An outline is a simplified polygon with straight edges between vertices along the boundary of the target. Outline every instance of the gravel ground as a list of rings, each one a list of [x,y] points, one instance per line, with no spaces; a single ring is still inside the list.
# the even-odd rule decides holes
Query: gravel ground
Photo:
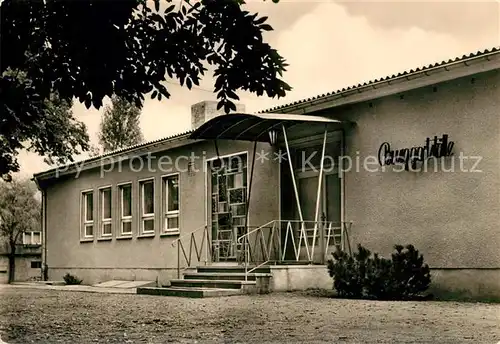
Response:
[[[291,293],[199,299],[138,295],[99,294],[93,293],[3,287],[0,291],[0,337],[8,343],[236,343],[289,343],[293,342],[366,343],[485,343],[494,344],[500,341],[500,304],[441,302],[383,302],[333,299],[302,293]]]

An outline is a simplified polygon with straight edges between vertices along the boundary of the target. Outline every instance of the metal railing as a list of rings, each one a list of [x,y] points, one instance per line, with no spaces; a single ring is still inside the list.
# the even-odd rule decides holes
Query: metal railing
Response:
[[[212,249],[211,234],[208,226],[204,225],[180,237],[172,242],[173,247],[177,246],[177,275],[179,279],[182,271],[193,266],[193,263],[198,264],[202,262],[206,265],[212,260]],[[181,261],[181,257],[184,257],[185,266],[182,266]],[[186,253],[186,247],[190,248]],[[192,260],[196,257],[196,261]],[[192,256],[194,252],[195,256]]]
[[[231,259],[235,260],[241,264],[242,260],[245,250],[238,243],[236,235],[233,231],[229,232],[230,235],[226,238],[212,238],[212,227],[205,225],[183,235],[172,242],[172,246],[177,248],[177,275],[180,279],[182,271],[200,264],[206,265],[212,262],[216,262]],[[248,227],[249,230],[258,227]]]
[[[328,256],[337,245],[346,250],[346,242],[350,251],[348,234],[353,222],[313,221],[287,220],[273,220],[244,234],[237,239],[243,251],[246,280],[248,275],[262,266],[271,263],[282,263],[288,261],[303,261],[309,264],[318,263],[324,264]]]

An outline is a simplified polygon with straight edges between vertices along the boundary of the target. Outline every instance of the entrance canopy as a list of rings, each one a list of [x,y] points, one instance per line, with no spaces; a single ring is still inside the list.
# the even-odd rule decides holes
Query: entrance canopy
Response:
[[[257,142],[267,142],[273,145],[275,144],[278,129],[282,133],[286,149],[286,156],[291,156],[287,132],[290,127],[301,124],[306,126],[304,136],[308,136],[307,127],[316,124],[324,124],[323,146],[321,156],[321,161],[317,193],[312,249],[309,253],[306,229],[293,168],[292,159],[287,159],[291,174],[297,209],[301,223],[299,244],[300,248],[303,239],[304,241],[309,261],[314,255],[314,249],[319,220],[319,211],[322,187],[322,181],[324,169],[325,152],[328,131],[334,131],[343,128],[344,124],[353,124],[349,122],[344,122],[339,120],[321,116],[313,116],[309,115],[264,113],[264,114],[231,113],[213,118],[203,124],[190,135],[190,139],[214,140],[216,153],[220,160],[217,144],[217,140],[230,140],[253,141],[254,145],[250,177],[246,199],[245,229],[246,234],[238,238],[237,242],[242,243],[242,237],[246,240],[244,245],[245,269],[247,265],[248,253],[247,243],[249,235],[256,231],[248,232],[248,220],[257,146]],[[296,259],[300,257],[297,252]]]
[[[269,132],[274,129],[287,128],[298,124],[313,123],[335,124],[340,125],[347,122],[321,116],[300,115],[294,114],[258,114],[236,113],[224,114],[211,119],[203,124],[191,134],[190,139],[203,139],[218,140],[220,139],[262,142],[269,142]]]

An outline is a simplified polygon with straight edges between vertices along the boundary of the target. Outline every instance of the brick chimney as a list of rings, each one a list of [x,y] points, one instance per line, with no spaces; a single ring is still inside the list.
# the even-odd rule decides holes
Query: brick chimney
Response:
[[[217,116],[226,115],[223,108],[217,110],[218,101],[202,101],[191,106],[191,115],[192,129],[195,130],[207,121]],[[245,105],[235,103],[236,107],[236,112],[245,112]]]

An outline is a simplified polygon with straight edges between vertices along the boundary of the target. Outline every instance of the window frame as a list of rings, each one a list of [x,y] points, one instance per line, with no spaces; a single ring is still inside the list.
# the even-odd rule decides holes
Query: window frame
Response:
[[[117,184],[120,196],[120,216],[119,214],[120,224],[119,235],[122,237],[128,237],[132,236],[133,232],[132,224],[133,222],[133,185],[132,181],[128,181],[130,182],[125,182]],[[130,187],[130,215],[124,217],[124,199],[123,197],[124,193],[123,191],[126,186]],[[131,228],[130,232],[123,232],[124,223],[131,223]]]
[[[112,237],[113,231],[113,225],[112,221],[113,213],[113,192],[112,185],[107,185],[98,188],[99,194],[99,199],[100,207],[99,205],[100,217],[99,216],[100,224],[100,235],[104,238],[108,238]],[[110,195],[110,218],[104,218],[104,208],[105,204],[104,199],[105,191],[109,189]],[[111,229],[109,233],[104,233],[104,225],[110,225]]]
[[[30,261],[30,268],[33,269],[41,269],[42,265],[42,262],[38,260],[32,260],[34,261]],[[37,267],[33,267],[34,263],[36,263]]]
[[[181,203],[181,192],[180,194],[181,182],[180,173],[176,172],[161,176],[162,184],[162,228],[164,234],[176,234],[180,233],[180,225]],[[168,201],[169,199],[168,180],[172,179],[177,179],[178,191],[178,209],[169,211],[169,205]],[[178,226],[175,228],[168,228],[168,218],[177,218],[177,222]]]
[[[139,190],[139,231],[141,236],[153,236],[156,231],[156,221],[155,216],[156,200],[155,202],[156,194],[155,190],[156,188],[156,182],[155,177],[151,177],[138,180]],[[152,197],[153,205],[153,213],[144,213],[144,199],[145,201],[144,192],[144,185],[149,182],[152,182],[153,186],[153,199]],[[148,220],[153,220],[153,230],[145,230],[144,223]]]
[[[95,222],[94,217],[95,219],[94,194],[94,189],[81,190],[80,199],[82,203],[81,206],[82,217],[80,221],[81,223],[81,238],[84,240],[89,240],[94,238],[95,232]],[[92,220],[87,220],[88,209],[87,208],[88,203],[87,200],[87,196],[92,193],[92,210],[91,212],[92,216]],[[87,235],[87,227],[92,226],[92,235]]]
[[[27,231],[23,232],[23,238],[22,236],[23,245],[28,246],[38,246],[42,245],[42,240],[41,231]],[[33,237],[34,239],[35,233],[37,233],[39,237],[39,241],[38,242],[34,242]],[[28,235],[29,232],[30,242],[31,243],[26,243],[26,238]]]

